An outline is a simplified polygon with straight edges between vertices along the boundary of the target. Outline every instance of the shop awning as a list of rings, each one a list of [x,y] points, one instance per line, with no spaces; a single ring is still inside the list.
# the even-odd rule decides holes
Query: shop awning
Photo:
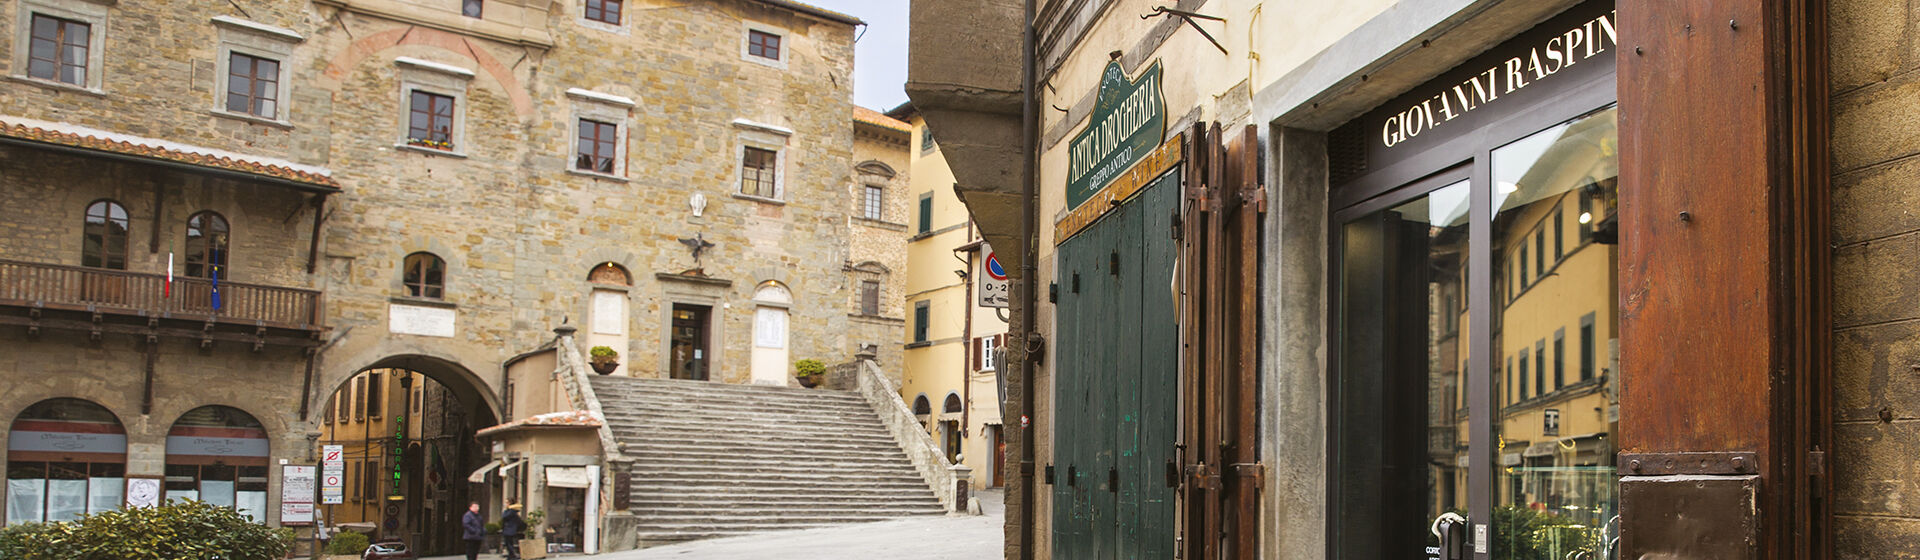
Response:
[[[488,472],[493,469],[498,468],[502,462],[501,460],[492,460],[486,464],[471,473],[467,480],[472,483],[484,483]]]
[[[508,476],[511,471],[524,465],[528,461],[525,459],[522,459],[509,463],[499,469],[499,475],[503,477]]]
[[[579,488],[584,489],[590,487],[590,480],[584,467],[551,467],[545,467],[546,485],[550,487],[573,488]]]

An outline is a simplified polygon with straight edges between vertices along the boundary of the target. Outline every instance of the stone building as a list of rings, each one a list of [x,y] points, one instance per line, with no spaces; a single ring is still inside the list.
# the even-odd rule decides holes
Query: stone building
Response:
[[[9,383],[0,414],[49,441],[96,431],[82,457],[7,438],[24,489],[39,480],[39,510],[10,495],[8,520],[59,518],[72,513],[72,479],[103,488],[82,510],[115,504],[105,487],[162,476],[167,496],[233,494],[269,523],[281,523],[279,460],[311,464],[327,399],[364,371],[392,369],[416,373],[445,387],[472,428],[502,424],[501,363],[548,341],[555,325],[576,323],[592,344],[617,350],[623,375],[787,384],[793,359],[845,360],[867,341],[898,340],[846,295],[886,257],[852,251],[855,124],[849,124],[855,18],[786,0],[730,0],[695,3],[618,0],[349,0],[151,3],[80,0],[0,1],[0,26],[13,32],[0,59],[0,220],[0,377]],[[192,447],[195,429],[232,429],[231,458]]]
[[[908,124],[872,109],[855,106],[854,118],[853,175],[849,195],[853,202],[849,222],[851,230],[848,268],[855,280],[848,291],[852,299],[850,319],[853,329],[848,337],[852,353],[874,352],[878,363],[893,375],[900,375],[903,365],[900,342],[904,323],[904,295],[908,276],[906,246],[911,199],[911,131]]]
[[[1898,497],[1913,484],[1910,327],[1911,220],[1913,73],[1911,6],[1891,2],[1714,0],[1275,3],[1272,2],[914,2],[909,92],[951,162],[958,194],[989,243],[1025,250],[1003,256],[1015,277],[1008,413],[1032,418],[1033,429],[1009,432],[1008,558],[1152,557],[1215,558],[1887,558],[1920,555],[1916,510]]]

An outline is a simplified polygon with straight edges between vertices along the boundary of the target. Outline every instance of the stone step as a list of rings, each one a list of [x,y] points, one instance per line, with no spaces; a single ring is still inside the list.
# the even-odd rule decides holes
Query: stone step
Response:
[[[863,424],[852,420],[822,420],[799,417],[790,419],[720,420],[673,418],[660,418],[647,420],[619,417],[609,417],[606,422],[611,427],[652,431],[668,430],[688,432],[793,434],[830,436],[845,433],[865,433],[891,437],[891,432],[878,425],[877,418],[871,418]]]
[[[863,402],[850,404],[817,404],[754,403],[731,400],[658,402],[650,399],[637,400],[603,401],[602,410],[610,416],[645,414],[670,415],[676,417],[713,417],[746,418],[770,416],[815,415],[852,415],[859,416],[874,415],[874,410]],[[608,402],[618,403],[616,406],[606,406]]]
[[[640,531],[644,539],[646,534],[703,533],[720,531],[729,532],[752,532],[796,528],[816,528],[840,524],[892,520],[920,516],[916,515],[890,515],[865,518],[858,518],[826,520],[814,520],[800,519],[745,522],[731,522],[693,519],[677,519],[662,523],[649,523],[646,519],[641,520],[642,527]]]
[[[707,504],[691,504],[639,507],[632,509],[642,519],[658,520],[670,518],[709,518],[719,520],[729,520],[741,518],[767,518],[771,519],[852,517],[865,516],[892,516],[926,514],[940,514],[945,513],[935,501],[931,506],[924,504],[899,504],[823,505],[812,507],[797,507],[792,504],[764,504],[752,505],[736,504],[723,508],[715,508]]]
[[[897,442],[888,433],[873,429],[836,431],[824,430],[811,430],[795,432],[766,429],[715,430],[709,429],[694,430],[665,427],[649,427],[615,424],[612,429],[615,439],[631,446],[646,446],[688,441],[761,445],[774,448],[778,446],[809,447],[842,444],[884,445],[897,448]]]
[[[661,408],[622,408],[608,409],[603,405],[605,416],[610,419],[632,419],[649,421],[667,419],[722,421],[734,421],[772,419],[814,418],[826,421],[871,421],[878,416],[870,409],[722,409],[676,410]]]
[[[850,464],[807,467],[748,465],[730,465],[636,464],[632,470],[632,475],[636,477],[668,476],[685,473],[725,476],[755,476],[772,473],[789,473],[800,472],[839,475],[908,476],[919,477],[918,471],[911,467],[888,463],[877,463],[869,465]]]
[[[783,449],[778,455],[767,455],[781,460],[798,461],[871,461],[878,465],[889,461],[911,466],[906,454],[896,448],[891,450],[846,452],[826,451],[810,453]],[[690,459],[719,459],[734,458],[753,453],[751,447],[728,448],[710,447],[692,447],[647,449],[628,446],[625,450],[626,455],[644,461],[651,457],[680,457]]]
[[[636,478],[633,483],[634,490],[638,492],[657,490],[676,490],[689,492],[700,489],[760,491],[764,489],[778,489],[803,493],[819,490],[832,494],[841,494],[845,491],[866,492],[897,491],[925,491],[931,493],[924,479],[916,476],[884,477],[785,476],[778,477],[726,478],[712,476],[687,475],[675,477],[655,477],[643,479]]]
[[[636,476],[635,480],[644,480],[657,485],[692,484],[696,483],[747,486],[798,484],[818,484],[872,485],[894,483],[905,485],[918,484],[924,486],[926,481],[916,474],[838,473],[816,473],[800,471],[775,473],[769,472],[738,474],[719,472],[689,472],[657,473],[643,478]]]
[[[682,451],[723,451],[758,454],[768,456],[780,456],[792,454],[807,457],[818,457],[825,453],[844,451],[877,453],[898,452],[904,453],[897,443],[880,440],[864,440],[844,441],[772,437],[750,439],[735,437],[703,437],[673,434],[629,439],[616,432],[616,440],[625,444],[623,450],[632,455],[643,455],[647,451],[675,452]]]
[[[688,494],[653,494],[641,499],[636,498],[632,504],[635,509],[689,507],[703,507],[721,509],[733,507],[750,508],[795,508],[818,507],[840,508],[873,507],[878,508],[901,507],[929,507],[938,509],[942,506],[930,493],[923,497],[910,498],[887,495],[867,497],[851,496],[819,496],[773,495],[755,497],[719,496]]]
[[[861,399],[860,393],[854,391],[724,383],[705,381],[600,376],[591,378],[597,394],[603,387],[610,392],[628,391],[679,394],[721,394],[758,395],[768,397],[809,397],[825,399]]]
[[[837,524],[882,521],[918,516],[944,515],[944,511],[933,509],[833,513],[821,511],[739,510],[739,515],[712,516],[704,512],[694,513],[636,511],[635,515],[642,526],[653,527],[707,524],[718,527],[733,524],[768,525],[799,524],[811,525],[825,523]]]

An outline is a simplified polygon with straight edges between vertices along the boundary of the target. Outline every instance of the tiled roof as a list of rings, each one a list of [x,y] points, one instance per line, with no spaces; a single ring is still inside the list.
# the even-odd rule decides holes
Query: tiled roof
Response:
[[[590,411],[582,410],[569,410],[538,415],[478,430],[475,436],[482,436],[519,429],[539,427],[572,428],[598,428],[603,424],[601,419]]]
[[[18,117],[0,115],[0,137],[12,138],[59,146],[140,157],[258,175],[333,189],[339,188],[328,169],[298,164],[275,158],[249,155],[94,129],[66,123],[56,123]]]
[[[838,21],[852,25],[864,25],[865,22],[854,16],[836,11],[826,9],[793,0],[757,0],[763,3],[782,7],[828,19]]]
[[[895,119],[875,110],[855,105],[852,119],[858,122],[902,132],[911,132],[911,124]]]

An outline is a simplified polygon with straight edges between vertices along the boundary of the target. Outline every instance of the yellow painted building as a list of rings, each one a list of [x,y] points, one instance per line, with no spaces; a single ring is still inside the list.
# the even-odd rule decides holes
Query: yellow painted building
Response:
[[[456,543],[444,535],[465,510],[465,485],[461,483],[467,456],[480,453],[467,435],[472,430],[451,392],[423,374],[405,369],[367,369],[349,379],[323,408],[319,445],[341,445],[344,459],[343,504],[320,506],[330,524],[373,534],[382,538],[401,538],[422,549],[451,549]]]
[[[971,467],[975,489],[1004,485],[1003,438],[994,352],[1004,341],[1008,326],[1005,310],[979,306],[976,294],[984,275],[981,268],[983,242],[954,190],[955,178],[925,120],[907,104],[888,113],[912,126],[910,181],[907,191],[910,208],[904,305],[907,315],[901,395],[953,462]]]

